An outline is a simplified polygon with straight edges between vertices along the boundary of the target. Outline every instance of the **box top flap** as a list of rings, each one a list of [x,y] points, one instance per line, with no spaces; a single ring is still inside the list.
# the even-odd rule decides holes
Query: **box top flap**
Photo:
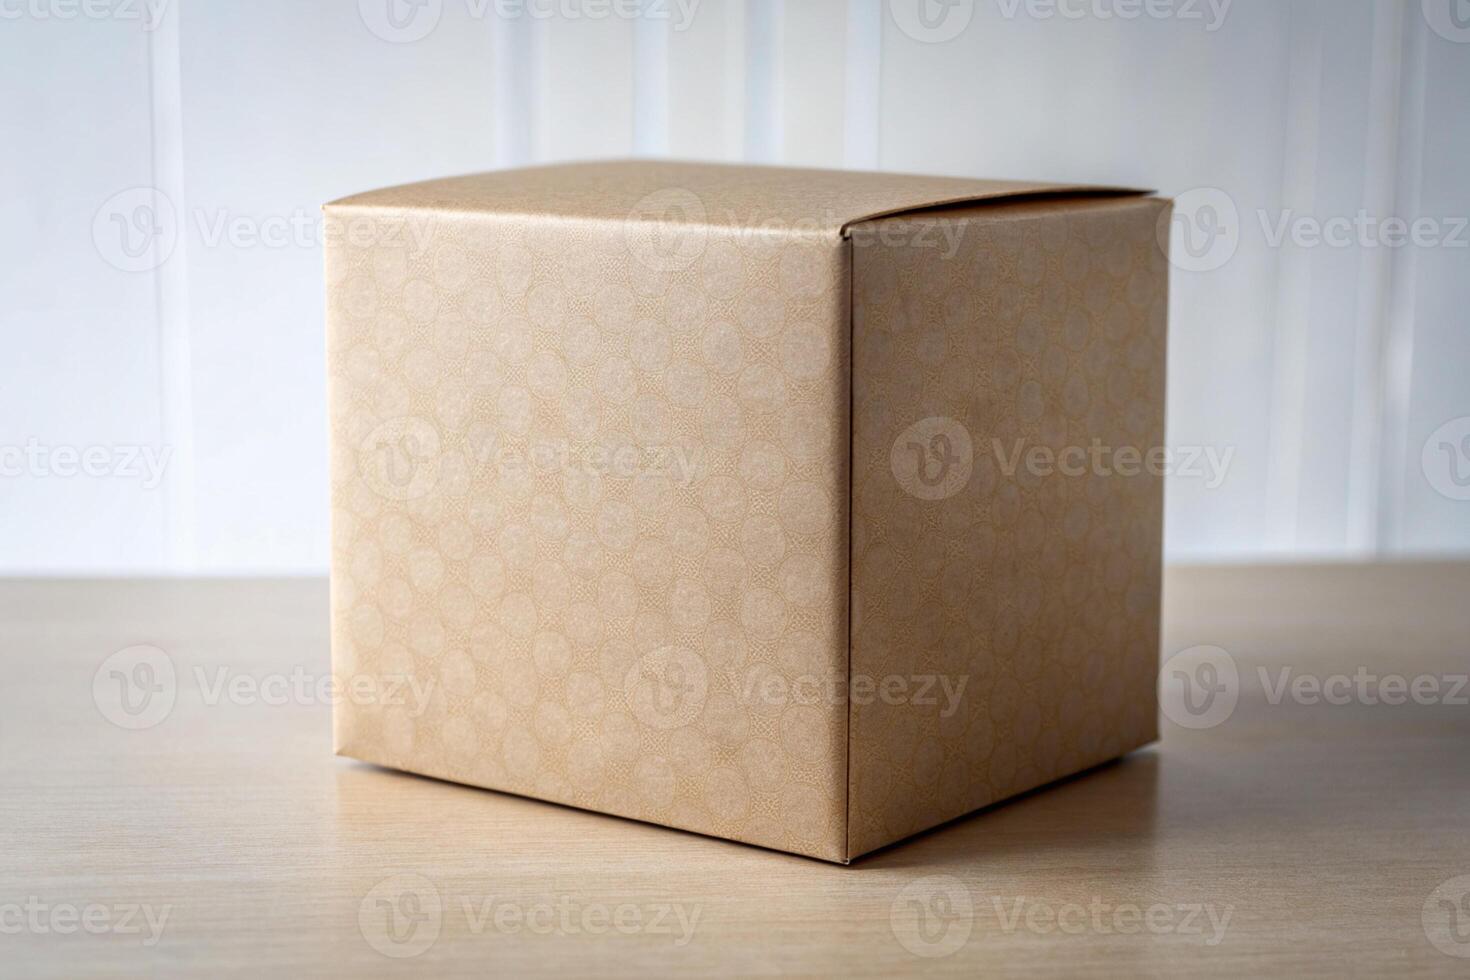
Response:
[[[772,233],[842,235],[854,223],[916,211],[1022,197],[1080,195],[1133,195],[1147,192],[1127,188],[831,170],[650,160],[622,160],[560,164],[452,177],[382,189],[345,197],[326,206],[491,214],[622,222],[639,221],[755,229]]]

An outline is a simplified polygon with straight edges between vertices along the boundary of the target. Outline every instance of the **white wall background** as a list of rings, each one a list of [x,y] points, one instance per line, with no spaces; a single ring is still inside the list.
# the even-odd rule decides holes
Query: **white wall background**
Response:
[[[1470,552],[1470,506],[1453,477],[1470,477],[1470,432],[1435,431],[1470,411],[1470,234],[1455,221],[1470,213],[1470,2],[1444,0],[658,0],[630,18],[625,0],[0,0],[0,465],[0,574],[321,573],[327,562],[324,366],[318,208],[322,201],[373,186],[545,160],[636,154],[1144,185],[1172,194],[1218,188],[1238,213],[1204,271],[1175,271],[1171,349],[1170,444],[1235,451],[1222,486],[1182,476],[1168,486],[1168,556],[1178,561]],[[1432,218],[1440,243],[1406,247],[1271,245],[1266,233],[1288,209],[1294,218]],[[169,456],[156,487],[132,453]],[[70,475],[69,448],[93,471]]]

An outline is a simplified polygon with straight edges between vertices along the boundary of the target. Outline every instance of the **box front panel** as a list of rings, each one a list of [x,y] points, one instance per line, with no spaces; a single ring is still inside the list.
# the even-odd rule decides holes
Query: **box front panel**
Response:
[[[489,215],[403,215],[348,207],[333,210],[344,231],[328,253],[333,480],[333,650],[338,679],[394,695],[344,698],[334,718],[338,752],[388,766],[831,859],[843,857],[846,792],[846,702],[808,694],[839,689],[846,668],[848,347],[846,262],[840,244],[801,238],[605,222],[528,220]]]
[[[854,229],[854,336],[852,664],[850,856],[855,855],[1114,757],[1155,738],[1163,483],[1148,455],[1164,446],[1166,263],[1154,237],[1162,201],[1136,199],[1009,204],[867,225]]]

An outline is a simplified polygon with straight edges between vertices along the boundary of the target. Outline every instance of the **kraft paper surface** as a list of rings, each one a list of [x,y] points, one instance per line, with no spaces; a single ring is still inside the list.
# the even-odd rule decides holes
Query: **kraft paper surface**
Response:
[[[1153,738],[1162,483],[1155,477],[1005,475],[990,445],[1162,445],[1165,267],[1154,233],[1163,202],[1138,196],[1076,196],[1049,185],[623,161],[499,172],[371,192],[328,205],[327,278],[332,471],[334,671],[344,684],[371,676],[373,697],[346,698],[333,716],[337,752],[383,765],[841,862],[1005,796],[1119,755]],[[864,218],[968,199],[985,202],[868,221]],[[885,695],[863,696],[867,680],[888,684]]]

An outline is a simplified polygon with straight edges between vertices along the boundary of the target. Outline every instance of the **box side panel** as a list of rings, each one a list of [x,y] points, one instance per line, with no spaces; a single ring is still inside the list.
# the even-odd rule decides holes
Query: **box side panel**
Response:
[[[850,857],[1117,756],[1156,738],[1155,678],[1158,658],[1163,480],[1142,463],[1164,440],[1167,265],[1154,234],[1164,201],[1133,199],[1030,203],[876,224],[854,230],[852,694],[850,744]]]
[[[834,860],[845,856],[846,700],[806,695],[841,689],[847,658],[849,353],[847,264],[841,242],[666,228],[629,235],[619,223],[531,220],[469,214],[402,215],[347,207],[330,210],[343,229],[327,256],[331,394],[334,670],[386,696],[344,699],[334,721],[338,752],[382,765]]]

